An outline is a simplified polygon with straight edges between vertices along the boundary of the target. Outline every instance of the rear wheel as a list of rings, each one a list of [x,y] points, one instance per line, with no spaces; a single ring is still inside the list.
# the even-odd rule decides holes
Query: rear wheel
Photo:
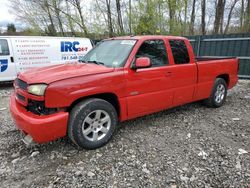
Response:
[[[70,114],[70,118],[68,126],[68,135],[71,140],[77,145],[86,149],[94,149],[102,146],[106,144],[110,140],[112,136],[118,121],[117,113],[113,106],[108,102],[104,100],[100,99],[88,99],[81,102],[75,106],[72,110]]]
[[[226,99],[227,93],[227,85],[224,79],[220,78],[216,78],[213,88],[212,92],[209,98],[204,101],[207,106],[216,108],[222,106],[224,103]]]

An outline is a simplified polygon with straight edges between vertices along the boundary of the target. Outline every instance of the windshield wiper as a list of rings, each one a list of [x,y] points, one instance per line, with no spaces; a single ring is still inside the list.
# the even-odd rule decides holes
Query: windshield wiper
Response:
[[[103,62],[95,61],[91,61],[81,60],[77,60],[81,63],[93,63],[98,65],[102,65],[106,66]]]
[[[102,62],[96,61],[84,61],[87,63],[93,63],[99,65],[106,65]]]
[[[86,63],[86,61],[81,59],[79,59],[78,62],[81,63]]]

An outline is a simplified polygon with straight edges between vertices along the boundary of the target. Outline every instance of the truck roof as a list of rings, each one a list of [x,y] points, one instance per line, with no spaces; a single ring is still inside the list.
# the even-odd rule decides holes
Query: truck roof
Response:
[[[187,38],[183,37],[175,36],[159,35],[142,35],[140,36],[125,36],[115,37],[107,39],[106,40],[118,39],[127,40],[131,39],[142,40],[158,39],[160,38],[175,39],[187,40]]]

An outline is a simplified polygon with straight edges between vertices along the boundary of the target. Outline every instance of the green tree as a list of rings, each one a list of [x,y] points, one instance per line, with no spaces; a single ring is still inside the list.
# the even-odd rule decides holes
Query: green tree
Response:
[[[56,36],[57,34],[57,33],[53,25],[51,24],[49,25],[48,26],[45,30],[45,33],[50,36]]]
[[[135,28],[134,30],[136,34],[155,34],[157,31],[158,30],[156,21],[157,21],[158,16],[156,7],[157,3],[157,1],[151,0],[146,0],[146,2],[140,2],[139,5],[139,12],[143,14],[139,15],[138,24]]]
[[[7,33],[11,34],[12,33],[16,33],[16,28],[14,24],[11,23],[7,25]]]

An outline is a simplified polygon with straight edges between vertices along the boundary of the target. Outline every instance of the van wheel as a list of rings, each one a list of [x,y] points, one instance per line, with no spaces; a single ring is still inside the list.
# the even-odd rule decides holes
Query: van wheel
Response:
[[[106,144],[111,138],[113,134],[118,121],[117,113],[114,107],[108,102],[104,100],[95,98],[91,98],[83,101],[79,103],[72,109],[70,113],[70,117],[68,125],[68,136],[71,140],[74,143],[78,146],[87,149],[95,149],[100,147]]]
[[[209,98],[204,101],[205,103],[208,107],[212,107],[217,108],[223,105],[226,99],[227,93],[227,85],[224,79],[220,78],[216,78],[213,88],[212,92]]]

